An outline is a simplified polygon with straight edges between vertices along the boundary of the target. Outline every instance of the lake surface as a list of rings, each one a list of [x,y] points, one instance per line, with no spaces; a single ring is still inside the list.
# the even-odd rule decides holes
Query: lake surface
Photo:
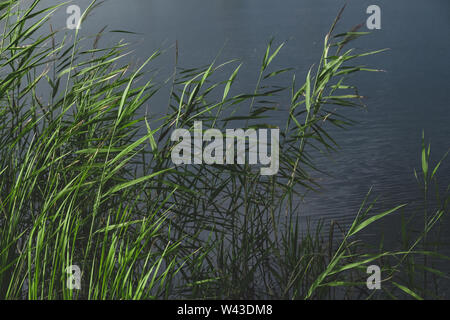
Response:
[[[380,196],[380,208],[388,208],[403,203],[420,204],[421,195],[413,174],[413,168],[420,169],[420,152],[422,129],[430,141],[433,159],[438,161],[450,146],[450,0],[415,1],[403,0],[387,1],[349,1],[338,29],[343,32],[367,20],[366,8],[373,3],[381,6],[381,30],[376,30],[354,43],[357,48],[367,50],[390,48],[388,52],[363,60],[370,65],[388,71],[384,73],[368,73],[354,78],[362,95],[366,96],[367,111],[354,111],[351,117],[359,123],[346,131],[335,131],[334,136],[340,145],[340,152],[318,158],[318,166],[329,173],[331,177],[323,176],[320,181],[323,191],[305,198],[300,215],[313,218],[324,217],[346,222],[353,219],[363,199],[371,187],[373,195]],[[236,86],[242,91],[251,91],[256,81],[259,64],[269,39],[273,36],[277,42],[288,41],[277,59],[277,66],[294,67],[298,79],[304,79],[308,70],[320,57],[324,36],[345,1],[325,0],[109,0],[95,10],[83,26],[82,33],[93,34],[107,24],[109,30],[120,29],[142,33],[138,35],[109,34],[103,41],[115,42],[124,37],[134,44],[135,52],[132,58],[143,60],[158,48],[168,48],[178,40],[181,67],[194,67],[209,64],[222,49],[220,60],[239,58],[245,63]],[[171,74],[173,67],[173,49],[156,62],[162,76]],[[400,231],[398,224],[390,223],[373,230],[373,236],[378,238],[382,231],[396,236]],[[450,158],[440,168],[441,185],[450,184]],[[51,19],[54,25],[63,29],[67,16],[63,9]],[[446,242],[450,243],[450,224],[447,219],[444,236]],[[152,111],[156,115],[167,102],[161,99],[161,106],[153,104]],[[72,2],[85,9],[91,1],[77,0]],[[280,86],[289,84],[290,75],[281,80]],[[57,1],[45,1],[53,5]]]

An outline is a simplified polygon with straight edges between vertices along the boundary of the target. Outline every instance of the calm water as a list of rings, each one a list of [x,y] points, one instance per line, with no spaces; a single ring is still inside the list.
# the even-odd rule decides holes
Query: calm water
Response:
[[[413,169],[420,168],[420,149],[422,129],[431,142],[434,159],[440,158],[450,146],[450,0],[413,1],[409,0],[383,1],[358,1],[349,2],[338,30],[345,31],[367,19],[366,8],[373,3],[381,7],[382,28],[353,44],[364,50],[387,48],[392,50],[364,61],[375,67],[385,69],[387,73],[365,74],[356,78],[361,94],[367,96],[368,111],[352,112],[353,119],[360,122],[350,130],[333,133],[341,147],[339,153],[319,158],[319,166],[333,177],[322,177],[323,192],[306,197],[300,213],[304,216],[334,218],[347,222],[353,219],[367,191],[373,186],[373,194],[380,197],[380,209],[407,202],[419,203],[420,193],[414,180]],[[267,42],[273,35],[277,41],[287,41],[287,45],[280,54],[277,63],[281,66],[294,67],[298,78],[304,78],[308,68],[320,58],[322,40],[335,16],[345,2],[334,0],[109,0],[94,12],[83,26],[83,33],[92,34],[108,24],[108,30],[121,29],[142,33],[137,36],[126,36],[127,40],[135,43],[135,58],[144,59],[158,48],[168,48],[178,39],[181,67],[201,66],[211,62],[222,48],[221,60],[241,58],[244,64],[238,85],[242,91],[251,91],[256,81],[259,64]],[[169,75],[173,67],[173,50],[158,60],[157,67],[162,78]],[[372,230],[375,238],[382,230],[392,235],[399,234],[398,224],[388,223]],[[440,168],[442,185],[450,182],[450,159]],[[52,20],[55,26],[64,27],[67,15],[62,9]],[[111,33],[103,41],[115,42],[125,36]],[[157,115],[166,102],[161,99],[161,105],[153,104],[150,111]],[[85,10],[90,0],[76,0],[72,2]],[[447,221],[445,238],[450,243],[450,225]],[[280,79],[281,84],[289,84],[290,75]],[[57,1],[46,1],[53,4]]]

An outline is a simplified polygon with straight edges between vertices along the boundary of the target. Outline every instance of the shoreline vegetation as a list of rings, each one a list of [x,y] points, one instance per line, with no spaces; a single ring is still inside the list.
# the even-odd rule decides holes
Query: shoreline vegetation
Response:
[[[323,299],[440,298],[440,287],[449,287],[447,275],[436,267],[437,262],[449,260],[440,250],[439,229],[441,219],[448,214],[449,188],[441,195],[436,190],[439,163],[431,165],[430,146],[423,140],[421,168],[415,175],[423,191],[423,211],[410,219],[407,203],[383,212],[372,212],[375,202],[369,192],[351,226],[341,226],[335,221],[323,221],[305,233],[297,204],[307,191],[319,188],[311,173],[317,173],[313,155],[315,151],[334,151],[337,144],[328,130],[333,127],[345,128],[352,124],[340,111],[362,107],[362,98],[348,76],[354,73],[379,71],[359,64],[357,59],[384,51],[358,53],[347,47],[365,33],[357,30],[340,34],[335,32],[342,10],[325,37],[322,55],[303,80],[294,75],[289,89],[270,85],[279,75],[291,72],[291,68],[272,70],[272,63],[283,46],[271,40],[263,57],[254,92],[242,93],[233,85],[241,67],[240,61],[214,62],[203,68],[184,69],[177,65],[169,83],[171,88],[167,113],[160,119],[150,119],[144,109],[163,85],[149,80],[144,68],[162,53],[156,50],[137,70],[122,62],[128,46],[122,42],[111,48],[98,48],[98,38],[91,49],[85,49],[86,40],[73,30],[74,39],[65,36],[59,43],[55,37],[63,31],[49,31],[46,22],[62,5],[39,10],[39,0],[19,10],[17,0],[7,0],[0,4],[2,31],[0,53],[0,299]],[[280,129],[279,172],[272,176],[264,176],[249,164],[175,166],[170,159],[174,145],[169,135],[178,127],[194,131],[194,121],[201,121],[204,129],[231,129],[237,120],[246,124],[244,128],[272,129],[266,118],[275,113],[286,122]],[[385,249],[382,239],[377,247],[364,244],[360,235],[368,228],[394,214],[406,214],[399,228],[402,244],[396,249]],[[368,290],[366,283],[370,264],[380,266],[382,275],[381,290]],[[81,271],[80,290],[70,290],[66,269],[77,265]],[[279,97],[289,97],[288,110],[276,110]],[[96,4],[95,0],[81,17],[85,19]],[[330,224],[330,235],[323,235],[321,227]],[[421,218],[420,232],[410,225]],[[223,71],[225,66],[233,68],[231,73]]]

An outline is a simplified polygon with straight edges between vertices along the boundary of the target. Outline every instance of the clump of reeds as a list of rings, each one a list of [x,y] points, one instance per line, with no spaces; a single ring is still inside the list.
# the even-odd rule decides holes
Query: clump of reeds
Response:
[[[344,127],[352,123],[339,113],[342,108],[360,107],[362,98],[346,78],[350,73],[375,70],[351,63],[358,59],[378,52],[356,53],[344,46],[364,33],[355,31],[334,36],[335,23],[325,38],[322,57],[300,86],[294,75],[290,89],[273,86],[271,81],[291,69],[273,70],[271,64],[283,46],[270,42],[263,57],[255,90],[250,93],[237,93],[233,84],[239,75],[240,63],[233,61],[188,70],[177,67],[173,76],[167,113],[157,121],[146,115],[145,108],[162,85],[146,79],[145,67],[159,56],[158,50],[136,70],[123,63],[126,45],[121,43],[109,48],[82,49],[83,39],[76,33],[73,43],[66,38],[57,44],[56,32],[44,33],[46,20],[59,6],[37,11],[38,0],[24,10],[18,10],[18,1],[8,0],[0,4],[1,21],[4,27],[0,49],[0,299],[59,299],[255,298],[333,298],[337,287],[343,288],[342,297],[371,296],[365,287],[365,265],[384,260],[383,271],[389,273],[383,286],[390,297],[404,292],[418,298],[420,294],[395,277],[404,266],[414,264],[413,255],[437,255],[432,251],[415,249],[447,209],[448,199],[434,215],[426,217],[424,232],[404,250],[368,253],[355,237],[368,226],[403,207],[372,215],[372,204],[364,203],[354,222],[337,245],[326,241],[319,229],[303,233],[295,201],[318,186],[310,174],[315,171],[313,150],[333,150],[336,145],[329,130],[333,126]],[[281,134],[280,170],[276,176],[261,176],[258,169],[247,165],[216,165],[174,166],[171,161],[170,133],[177,128],[193,128],[194,121],[202,119],[204,128],[224,128],[239,120],[256,128],[272,127],[263,119],[274,114],[286,121]],[[82,271],[81,291],[68,289],[66,267],[77,264]],[[276,110],[278,95],[289,95],[289,110]],[[424,159],[425,182],[434,179],[436,171],[427,170],[429,154]]]

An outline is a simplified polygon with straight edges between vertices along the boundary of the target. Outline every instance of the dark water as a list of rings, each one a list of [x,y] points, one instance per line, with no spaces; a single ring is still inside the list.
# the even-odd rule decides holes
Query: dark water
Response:
[[[390,48],[389,52],[372,57],[364,62],[388,72],[362,75],[355,78],[361,93],[367,98],[368,111],[354,112],[351,117],[360,122],[348,131],[336,131],[334,136],[340,145],[339,153],[318,158],[319,167],[327,171],[333,177],[322,177],[323,192],[307,196],[299,214],[309,217],[325,217],[347,222],[352,220],[370,187],[373,194],[380,197],[380,208],[388,208],[401,203],[410,203],[420,210],[420,194],[412,170],[420,167],[420,150],[422,129],[432,144],[432,158],[437,161],[450,146],[450,0],[413,1],[409,0],[363,1],[349,1],[338,30],[345,31],[367,19],[366,8],[373,3],[381,7],[381,29],[353,44],[363,50]],[[319,59],[324,36],[344,1],[326,0],[110,0],[94,11],[83,27],[83,34],[92,34],[108,24],[108,30],[119,29],[141,32],[139,36],[126,36],[127,40],[136,43],[134,58],[143,60],[158,48],[169,48],[177,40],[179,44],[180,64],[185,67],[200,66],[210,63],[222,48],[221,59],[241,58],[244,64],[237,86],[243,91],[251,91],[256,81],[259,64],[267,43],[273,35],[277,41],[288,41],[276,62],[282,66],[295,67],[298,79],[304,78],[308,69]],[[163,77],[171,73],[173,66],[173,50],[158,60],[159,74]],[[372,231],[375,238],[383,231],[394,236],[400,232],[398,224],[388,223]],[[450,158],[440,169],[441,185],[450,183]],[[52,18],[55,26],[64,27],[67,16],[64,8]],[[85,10],[90,0],[77,0],[72,2]],[[115,41],[125,36],[111,33],[103,41]],[[446,242],[450,242],[450,225],[447,221],[444,236]],[[157,115],[162,106],[153,104],[150,111]],[[289,84],[290,77],[281,78],[281,84]]]

